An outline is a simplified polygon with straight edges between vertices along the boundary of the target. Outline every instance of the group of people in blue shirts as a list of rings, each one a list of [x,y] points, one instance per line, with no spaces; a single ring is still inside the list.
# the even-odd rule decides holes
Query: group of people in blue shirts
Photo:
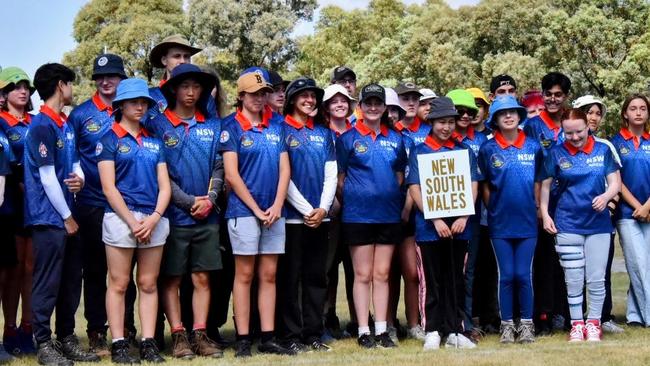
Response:
[[[517,83],[510,75],[497,75],[491,80],[489,98],[479,88],[455,89],[442,96],[404,81],[392,89],[373,82],[356,91],[356,72],[342,65],[332,70],[331,85],[321,89],[309,76],[286,81],[276,73],[256,66],[243,71],[238,78],[235,112],[226,116],[225,97],[217,74],[190,64],[191,56],[201,51],[177,34],[161,41],[150,53],[150,64],[165,70],[160,86],[150,88],[144,80],[127,76],[120,56],[101,53],[92,64],[96,93],[66,116],[62,111],[72,103],[74,71],[56,63],[42,65],[31,80],[20,68],[10,67],[0,71],[0,178],[2,229],[2,298],[5,320],[3,361],[12,353],[35,354],[42,365],[72,365],[74,361],[93,362],[109,355],[114,363],[164,362],[165,318],[171,331],[170,355],[174,358],[223,357],[225,347],[235,347],[235,357],[251,357],[254,340],[260,353],[291,355],[308,351],[331,351],[331,340],[353,334],[361,348],[394,348],[402,337],[421,339],[425,352],[447,347],[474,349],[485,331],[500,333],[500,343],[530,343],[555,328],[567,329],[569,342],[600,342],[603,332],[622,333],[611,314],[611,273],[615,230],[619,233],[630,279],[626,318],[629,326],[649,325],[647,245],[650,241],[650,141],[647,96],[631,94],[621,107],[621,130],[610,141],[598,138],[598,129],[607,109],[602,101],[588,94],[567,105],[572,81],[560,72],[550,72],[540,81],[542,108],[522,106],[517,99]],[[475,215],[425,219],[418,157],[453,151],[466,153]],[[342,329],[337,316],[336,295],[340,262],[344,268],[350,324]],[[90,349],[83,348],[73,330],[82,292]],[[218,333],[227,319],[231,292],[236,339],[233,345]],[[403,276],[406,325],[401,326],[396,315]],[[37,91],[44,102],[38,114],[30,115],[32,92]],[[133,323],[137,288],[140,340]],[[21,324],[16,326],[18,299],[22,300]],[[49,323],[56,309],[55,341]]]

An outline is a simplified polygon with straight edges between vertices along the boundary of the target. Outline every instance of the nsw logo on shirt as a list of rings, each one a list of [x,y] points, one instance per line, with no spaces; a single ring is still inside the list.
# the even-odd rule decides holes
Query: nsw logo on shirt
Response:
[[[523,165],[532,165],[535,159],[535,154],[531,154],[521,153],[516,155],[519,162]]]
[[[604,164],[604,160],[605,160],[603,155],[599,155],[597,156],[591,157],[586,160],[586,164],[591,167],[602,167]]]
[[[159,144],[147,141],[143,141],[142,146],[152,151],[157,152],[160,150],[160,146]]]
[[[276,143],[280,142],[280,136],[276,134],[272,133],[267,133],[268,134],[265,134],[266,139],[271,142]]]
[[[382,140],[380,140],[380,146],[385,147],[391,148],[395,148],[397,147],[397,143],[392,141]]]
[[[196,128],[194,129],[196,136],[198,136],[200,141],[212,142],[214,136],[214,132],[212,129],[206,128]]]

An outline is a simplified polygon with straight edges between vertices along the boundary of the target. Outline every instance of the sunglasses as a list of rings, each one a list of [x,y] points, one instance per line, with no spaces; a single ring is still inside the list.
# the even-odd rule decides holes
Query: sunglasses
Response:
[[[477,113],[477,111],[473,109],[465,108],[464,108],[460,107],[462,108],[457,108],[457,111],[460,117],[461,117],[466,114],[471,118],[472,118],[476,117]]]

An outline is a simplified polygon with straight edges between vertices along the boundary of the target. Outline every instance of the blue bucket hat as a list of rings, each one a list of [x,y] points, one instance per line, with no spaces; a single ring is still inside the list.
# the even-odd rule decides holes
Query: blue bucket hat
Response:
[[[149,103],[149,107],[155,105],[155,101],[151,97],[149,93],[147,84],[145,80],[137,78],[129,78],[121,81],[118,85],[115,98],[112,103],[114,109],[118,108],[120,102],[133,99],[142,98],[146,99]]]
[[[491,105],[489,109],[489,117],[486,123],[487,127],[493,130],[497,128],[496,124],[495,115],[499,112],[505,110],[516,110],[519,115],[520,119],[519,124],[526,120],[527,116],[527,112],[525,108],[518,103],[514,96],[508,95],[504,95],[496,98]]]

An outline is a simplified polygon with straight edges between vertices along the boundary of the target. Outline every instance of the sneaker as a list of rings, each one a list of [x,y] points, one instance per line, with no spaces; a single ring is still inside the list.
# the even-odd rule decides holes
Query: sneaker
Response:
[[[424,331],[420,325],[415,325],[417,326],[411,327],[408,330],[408,338],[415,339],[423,341],[424,340],[426,335]]]
[[[12,362],[15,358],[5,350],[2,344],[0,344],[0,364],[4,364],[7,363]]]
[[[72,334],[65,337],[59,341],[61,345],[60,349],[62,354],[67,358],[74,361],[85,362],[99,362],[101,358],[94,353],[87,352],[82,348],[76,335]]]
[[[309,345],[309,346],[313,351],[322,352],[328,352],[332,350],[332,348],[318,339],[314,339]]]
[[[74,363],[63,355],[60,350],[60,344],[56,341],[50,340],[44,343],[43,343],[38,346],[37,355],[37,360],[40,365],[49,366],[73,366]]]
[[[559,314],[555,314],[552,318],[552,326],[553,330],[564,330],[566,321],[565,317]]]
[[[272,339],[265,342],[260,343],[258,346],[258,352],[268,354],[287,355],[296,355],[297,353],[295,350],[284,347],[280,344],[274,339]]]
[[[17,356],[21,354],[22,352],[20,345],[20,340],[18,328],[14,325],[12,326],[5,326],[3,336],[2,342],[5,350],[12,355]]]
[[[375,336],[376,342],[378,347],[383,348],[394,348],[398,346],[393,342],[388,333],[389,332],[385,332]]]
[[[585,325],[586,341],[591,342],[601,342],[602,332],[600,321],[596,319],[587,320]]]
[[[154,338],[146,338],[140,342],[140,356],[141,360],[145,362],[156,363],[162,363],[166,361],[161,355],[156,342]]]
[[[619,334],[624,332],[624,329],[617,324],[614,320],[608,320],[610,321],[602,322],[601,327],[602,331],[607,332],[605,333]]]
[[[112,343],[110,352],[111,356],[111,362],[119,364],[129,364],[140,363],[139,359],[131,356],[129,352],[130,348],[129,342],[124,339]]]
[[[375,348],[377,345],[373,337],[369,334],[362,334],[357,340],[358,344],[363,348],[370,349]]]
[[[223,357],[223,351],[214,341],[209,338],[204,330],[194,330],[192,333],[192,338],[191,343],[192,349],[196,355],[202,356],[206,357],[219,358]]]
[[[452,333],[448,336],[445,346],[447,348],[472,349],[477,346],[470,340],[460,333]]]
[[[441,338],[438,332],[434,331],[435,332],[430,332],[426,333],[423,348],[424,351],[438,350],[440,348]]]
[[[580,342],[584,340],[584,337],[585,325],[583,321],[573,321],[572,323],[572,327],[569,334],[569,338],[568,341],[571,342]]]
[[[399,338],[397,332],[397,328],[393,326],[388,326],[387,329],[388,334],[392,341],[396,344],[399,342]]]
[[[22,324],[18,329],[19,344],[20,350],[23,355],[36,354],[36,347],[31,326],[26,326]]]
[[[112,356],[112,351],[109,351],[109,348],[107,342],[106,334],[102,332],[91,331],[88,332],[89,348],[89,352],[95,354],[100,357],[104,357],[110,355]],[[128,341],[124,341],[128,345]]]
[[[251,349],[252,345],[251,341],[247,339],[243,339],[235,342],[235,357],[251,357],[252,355]]]
[[[184,330],[172,333],[172,356],[175,358],[189,360],[194,358],[195,356],[190,343],[187,336],[187,334]]]
[[[501,324],[501,328],[500,330],[501,334],[500,339],[500,343],[505,344],[511,344],[515,342],[515,335],[516,331],[515,327],[514,322],[510,321],[503,321]]]
[[[518,334],[517,341],[519,343],[531,343],[535,342],[535,329],[534,325],[532,321],[521,321],[517,330],[517,336]]]
[[[470,330],[462,332],[464,333],[462,334],[473,342],[473,343],[478,344],[480,341],[484,336],[484,335],[480,329],[481,328],[475,327]]]
[[[292,351],[297,354],[300,353],[304,353],[310,350],[310,348],[306,345],[296,339],[290,339],[282,343],[283,347]]]

